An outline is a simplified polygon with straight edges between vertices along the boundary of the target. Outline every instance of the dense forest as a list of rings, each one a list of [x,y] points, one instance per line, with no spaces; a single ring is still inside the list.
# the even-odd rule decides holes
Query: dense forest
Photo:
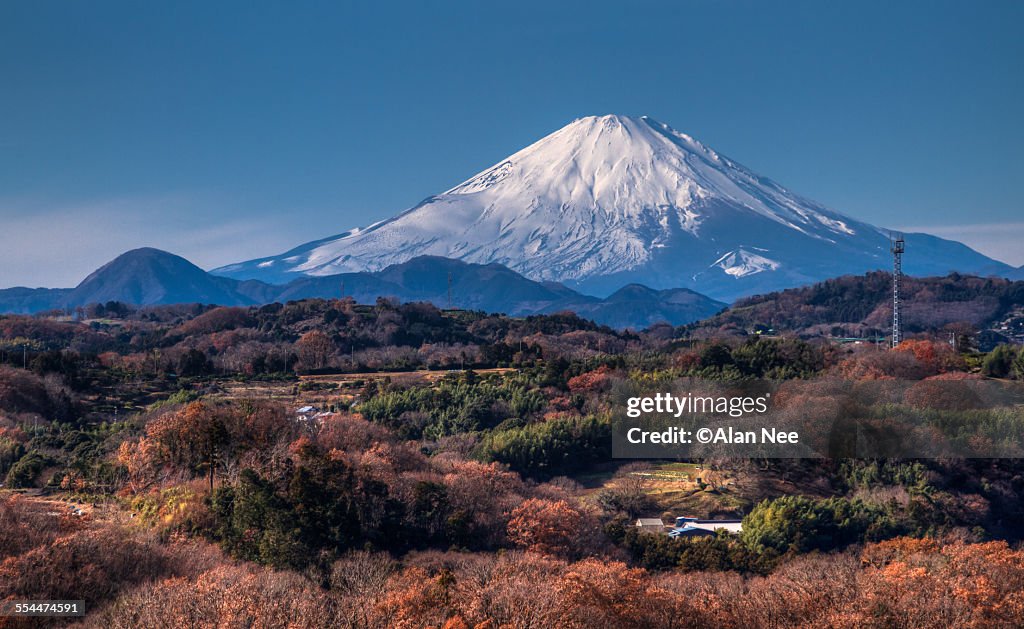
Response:
[[[137,309],[114,302],[83,309],[74,316],[0,316],[0,598],[86,599],[88,626],[287,625],[498,627],[905,626],[1018,626],[1023,623],[1024,464],[1018,459],[725,459],[634,461],[612,459],[610,437],[617,390],[686,378],[716,381],[906,381],[921,383],[905,400],[878,412],[917,412],[948,424],[954,412],[1004,430],[1024,430],[1024,407],[939,410],[929,383],[992,381],[1011,387],[1024,380],[1024,351],[1008,343],[982,353],[966,327],[960,345],[923,326],[894,351],[816,336],[781,333],[709,334],[763,317],[744,314],[770,303],[753,298],[700,327],[619,332],[567,313],[519,318],[385,301],[309,300],[246,309],[193,305]],[[640,530],[635,519],[684,516],[742,518],[742,532],[677,539]],[[843,279],[820,286],[804,307],[838,313],[844,303],[869,303],[883,275],[869,276],[856,300]],[[974,279],[961,288],[968,300],[1006,290],[1002,314],[1016,302],[1016,284]],[[940,301],[954,294],[944,279],[914,285]]]

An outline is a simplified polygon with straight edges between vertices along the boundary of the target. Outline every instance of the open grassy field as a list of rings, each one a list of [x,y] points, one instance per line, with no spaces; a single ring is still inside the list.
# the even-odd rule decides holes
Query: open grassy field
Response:
[[[297,380],[285,381],[240,381],[232,379],[217,380],[214,384],[215,391],[211,397],[215,399],[237,400],[242,399],[269,399],[283,402],[297,408],[308,405],[323,409],[343,407],[352,403],[366,384],[374,380],[386,380],[402,387],[421,386],[435,383],[453,372],[445,370],[413,370],[415,371],[351,373],[306,375],[299,376]],[[516,371],[509,367],[474,370],[477,375],[502,374]]]
[[[828,485],[805,480],[797,482],[781,477],[776,472],[761,470],[751,466],[707,465],[700,462],[666,461],[619,461],[574,479],[584,487],[583,492],[587,499],[595,500],[602,491],[639,487],[657,507],[651,510],[650,517],[690,515],[698,517],[741,517],[760,501],[783,493],[796,491],[820,497],[831,495],[832,491]]]

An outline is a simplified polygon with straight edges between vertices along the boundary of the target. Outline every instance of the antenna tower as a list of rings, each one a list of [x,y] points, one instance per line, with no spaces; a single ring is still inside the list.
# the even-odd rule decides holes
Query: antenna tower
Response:
[[[902,234],[896,234],[895,238],[890,234],[891,247],[891,251],[893,255],[893,313],[892,336],[892,347],[894,348],[898,346],[902,340],[901,295],[902,255],[905,251],[905,242]]]

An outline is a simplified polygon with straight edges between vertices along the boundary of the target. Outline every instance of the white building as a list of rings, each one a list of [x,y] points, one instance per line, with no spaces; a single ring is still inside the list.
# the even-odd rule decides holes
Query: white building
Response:
[[[665,526],[661,519],[653,518],[641,518],[636,521],[635,526],[642,531],[656,533],[663,533],[666,527]]]
[[[668,533],[672,537],[692,537],[714,535],[720,530],[724,530],[730,533],[737,534],[742,531],[742,519],[701,519],[693,517],[684,516],[676,518],[674,528]]]

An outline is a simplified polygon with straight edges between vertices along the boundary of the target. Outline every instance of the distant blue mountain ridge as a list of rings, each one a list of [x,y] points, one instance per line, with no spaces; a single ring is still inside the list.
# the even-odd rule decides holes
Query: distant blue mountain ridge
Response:
[[[373,303],[381,296],[405,302],[416,301],[430,302],[442,308],[449,306],[449,281],[451,307],[496,312],[517,316],[572,311],[596,322],[618,328],[640,329],[661,322],[679,325],[709,317],[727,305],[685,288],[656,290],[637,284],[629,284],[605,298],[584,295],[555,282],[535,282],[499,264],[475,264],[434,256],[422,256],[373,272],[356,272],[322,276],[303,276],[279,286],[256,280],[238,280],[214,275],[176,255],[148,247],[126,252],[93,272],[73,289],[13,288],[0,290],[0,312],[27,314],[113,301],[139,306],[191,303],[245,306],[304,299],[350,297],[361,303]]]

